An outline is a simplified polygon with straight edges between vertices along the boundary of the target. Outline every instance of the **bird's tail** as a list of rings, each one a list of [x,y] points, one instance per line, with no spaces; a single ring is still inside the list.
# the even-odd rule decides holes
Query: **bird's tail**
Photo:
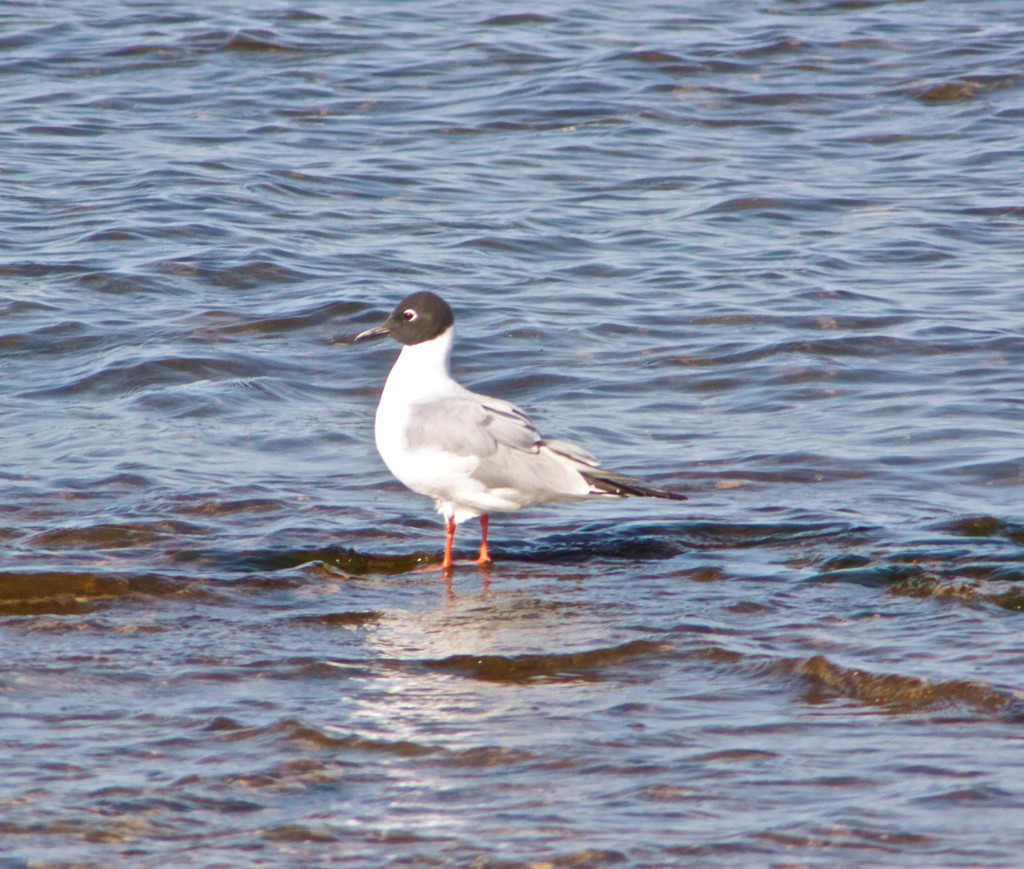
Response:
[[[577,445],[555,440],[545,440],[539,442],[541,446],[577,464],[577,470],[591,488],[591,494],[619,497],[650,497],[681,501],[688,499],[685,495],[653,487],[642,480],[602,468],[598,464],[598,460]]]
[[[598,467],[590,467],[580,470],[581,475],[591,487],[593,493],[621,497],[650,497],[681,501],[688,499],[685,495],[650,486],[645,481]]]

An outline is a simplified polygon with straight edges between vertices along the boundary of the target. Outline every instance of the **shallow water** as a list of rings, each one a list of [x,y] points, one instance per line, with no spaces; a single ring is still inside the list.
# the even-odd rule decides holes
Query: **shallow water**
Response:
[[[0,636],[6,665],[0,673],[0,857],[12,866],[450,865],[1018,865],[1021,851],[1024,561],[1020,151],[1024,148],[1024,28],[1010,3],[818,3],[546,5],[541,11],[488,4],[222,4],[214,13],[177,3],[6,4],[0,12],[1,359]],[[493,568],[460,565],[450,586],[414,568],[437,558],[443,533],[430,504],[390,479],[371,443],[374,402],[397,347],[340,345],[417,288],[442,292],[458,314],[457,374],[469,385],[521,404],[547,434],[581,442],[610,466],[689,493],[690,501],[566,505],[493,520]],[[456,537],[460,555],[474,553],[477,529],[468,523]]]

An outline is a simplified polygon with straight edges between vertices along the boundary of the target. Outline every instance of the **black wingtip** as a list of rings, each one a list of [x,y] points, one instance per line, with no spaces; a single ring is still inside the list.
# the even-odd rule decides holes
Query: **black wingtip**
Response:
[[[682,501],[688,500],[687,496],[680,493],[671,492],[663,490],[651,490],[653,491],[642,493],[645,495],[669,500]]]
[[[604,494],[621,497],[648,497],[679,501],[689,500],[685,495],[649,486],[639,480],[611,472],[595,469],[595,471],[580,471],[581,475],[596,493]]]

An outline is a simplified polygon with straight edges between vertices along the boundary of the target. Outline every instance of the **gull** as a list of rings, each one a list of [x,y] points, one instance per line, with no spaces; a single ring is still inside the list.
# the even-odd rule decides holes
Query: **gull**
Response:
[[[446,524],[445,548],[440,568],[447,573],[453,568],[452,550],[456,526],[468,519],[479,517],[481,533],[478,565],[492,562],[487,540],[490,513],[511,512],[548,503],[639,496],[684,501],[684,495],[654,487],[636,478],[602,468],[591,454],[575,444],[544,438],[523,411],[509,402],[470,391],[454,380],[449,370],[454,334],[454,316],[447,302],[432,292],[421,290],[402,300],[383,323],[357,334],[356,342],[389,336],[404,345],[386,380],[375,416],[375,442],[380,455],[392,474],[410,490],[433,499]]]

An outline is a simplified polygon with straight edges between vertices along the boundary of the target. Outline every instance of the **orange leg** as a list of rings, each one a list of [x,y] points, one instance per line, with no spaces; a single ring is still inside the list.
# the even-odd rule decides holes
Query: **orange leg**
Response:
[[[446,534],[445,549],[441,567],[445,571],[450,571],[453,565],[452,554],[456,523],[453,517],[448,517],[446,527]]]
[[[477,561],[478,564],[487,564],[491,563],[491,558],[489,552],[487,540],[489,521],[489,516],[485,514],[480,516],[481,538],[479,554]]]

